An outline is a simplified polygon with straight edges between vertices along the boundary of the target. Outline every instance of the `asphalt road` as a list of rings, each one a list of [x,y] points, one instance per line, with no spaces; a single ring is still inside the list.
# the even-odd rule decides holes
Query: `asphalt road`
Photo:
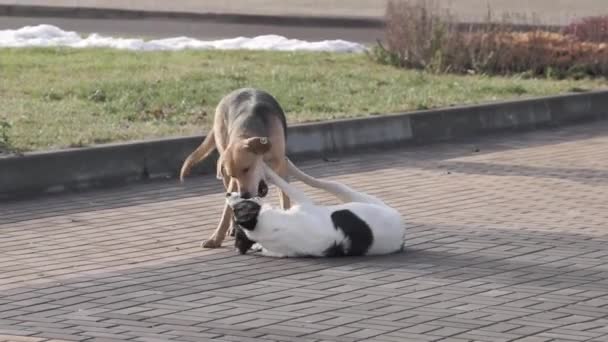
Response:
[[[258,24],[241,24],[169,19],[76,19],[49,17],[0,17],[0,29],[15,28],[43,23],[55,25],[63,29],[85,33],[97,33],[109,35],[157,38],[180,36],[188,36],[201,39],[232,38],[236,36],[254,36],[268,34],[277,34],[292,38],[311,40],[342,39],[364,43],[372,43],[383,37],[382,29],[374,28],[313,27]],[[375,18],[381,18],[384,13],[386,0],[335,0],[331,1],[311,0],[294,0],[287,5],[283,0],[226,0],[221,2],[202,0],[178,0],[170,2],[143,0],[136,2],[123,2],[111,0],[56,0],[51,5],[59,7],[67,6],[127,9],[153,11],[180,11],[196,13],[213,13],[260,14],[305,16],[309,15],[320,16]],[[541,24],[565,24],[575,17],[591,15],[608,14],[608,7],[603,0],[485,0],[438,0],[442,7],[448,7],[463,21],[478,21],[485,17],[490,6],[496,17],[500,17],[502,13],[526,13],[531,18],[536,16]],[[0,0],[0,4],[16,4],[23,5],[40,4],[39,0]]]
[[[151,19],[133,20],[111,19],[74,19],[42,17],[31,18],[25,17],[0,17],[0,30],[20,28],[27,25],[48,24],[54,25],[66,30],[75,31],[83,33],[98,33],[107,35],[155,38],[162,38],[180,36],[186,36],[201,39],[210,39],[233,38],[239,36],[251,37],[268,34],[278,34],[286,37],[313,41],[331,39],[341,39],[363,43],[372,43],[384,36],[383,29],[373,28],[356,28],[324,27],[320,28],[310,27],[292,27],[280,25],[241,24],[194,21]]]
[[[176,11],[198,13],[234,13],[309,16],[338,16],[375,18],[381,17],[384,13],[387,0],[238,0],[175,0],[169,1],[147,0],[128,1],[120,0],[55,0],[51,1],[31,0],[0,0],[0,4],[42,5],[61,7],[104,8],[156,11]],[[558,24],[572,16],[582,16],[604,14],[608,14],[608,6],[605,0],[434,0],[443,7],[448,7],[464,21],[469,21],[485,17],[489,6],[494,13],[518,13],[535,14],[548,24]]]

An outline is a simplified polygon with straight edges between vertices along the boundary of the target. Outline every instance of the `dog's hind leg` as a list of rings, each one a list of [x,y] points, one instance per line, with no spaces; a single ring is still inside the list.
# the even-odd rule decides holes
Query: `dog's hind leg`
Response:
[[[337,182],[326,180],[320,180],[310,176],[299,169],[288,159],[286,157],[287,166],[289,174],[293,175],[295,178],[312,187],[322,189],[331,193],[346,203],[350,202],[371,203],[386,206],[384,202],[373,196],[360,192],[354,190],[344,184]]]
[[[291,206],[290,198],[289,197],[283,190],[279,188],[280,196],[280,204],[282,209],[285,210],[290,208]],[[288,176],[288,166],[286,162],[288,160],[284,158],[283,162],[279,168],[278,167],[279,174],[284,180],[287,183],[289,183]]]
[[[302,191],[291,185],[281,177],[274,172],[268,165],[264,164],[264,170],[267,178],[283,192],[281,193],[288,196],[290,201],[295,202],[299,204],[313,204],[313,201]]]

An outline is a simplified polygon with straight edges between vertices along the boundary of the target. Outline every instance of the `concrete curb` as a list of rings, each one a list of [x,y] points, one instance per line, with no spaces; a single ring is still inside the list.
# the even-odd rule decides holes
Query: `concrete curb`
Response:
[[[240,14],[234,13],[204,13],[133,10],[102,8],[68,7],[21,5],[0,5],[0,16],[50,17],[92,19],[166,19],[196,21],[206,21],[227,23],[254,24],[280,26],[330,27],[361,28],[379,28],[385,26],[382,18],[315,16],[271,15]]]
[[[524,130],[608,118],[608,91],[591,92],[469,106],[446,108],[407,113],[294,125],[288,129],[288,155],[295,159],[337,154],[369,148],[383,148],[403,146],[407,144],[424,144],[460,138],[468,138],[505,130]],[[200,144],[202,137],[183,137],[177,138],[103,145],[94,147],[47,152],[36,152],[23,155],[0,158],[0,199],[9,199],[29,195],[119,184],[141,180],[176,176],[185,157]],[[214,173],[215,157],[205,161],[193,172],[198,173]]]

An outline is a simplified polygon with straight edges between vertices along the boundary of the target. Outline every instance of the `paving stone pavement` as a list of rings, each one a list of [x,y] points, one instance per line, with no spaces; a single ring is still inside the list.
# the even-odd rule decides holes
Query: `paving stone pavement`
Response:
[[[381,197],[402,211],[409,222],[406,253],[391,256],[329,259],[272,259],[253,255],[239,256],[227,241],[221,250],[201,250],[197,244],[214,229],[223,200],[219,182],[212,177],[191,178],[183,186],[173,180],[0,204],[0,341],[343,341],[598,341],[608,340],[608,122],[571,127],[488,137],[473,141],[363,153],[328,161],[315,160],[297,163],[314,176],[336,179]],[[318,190],[306,191],[323,203],[333,202]]]

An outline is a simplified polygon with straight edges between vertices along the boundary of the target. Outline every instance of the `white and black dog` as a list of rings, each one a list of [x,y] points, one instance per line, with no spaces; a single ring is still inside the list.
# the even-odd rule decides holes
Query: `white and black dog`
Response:
[[[399,212],[373,196],[357,192],[341,183],[316,179],[302,172],[288,160],[290,173],[308,185],[329,191],[345,203],[329,206],[317,205],[303,192],[286,182],[267,166],[264,168],[267,180],[279,187],[295,204],[289,210],[276,209],[267,204],[262,205],[259,198],[243,199],[236,193],[227,193],[227,202],[233,210],[236,227],[235,247],[244,255],[256,242],[261,246],[263,255],[278,257],[321,257],[378,255],[398,252],[404,249],[405,227],[404,222]]]

